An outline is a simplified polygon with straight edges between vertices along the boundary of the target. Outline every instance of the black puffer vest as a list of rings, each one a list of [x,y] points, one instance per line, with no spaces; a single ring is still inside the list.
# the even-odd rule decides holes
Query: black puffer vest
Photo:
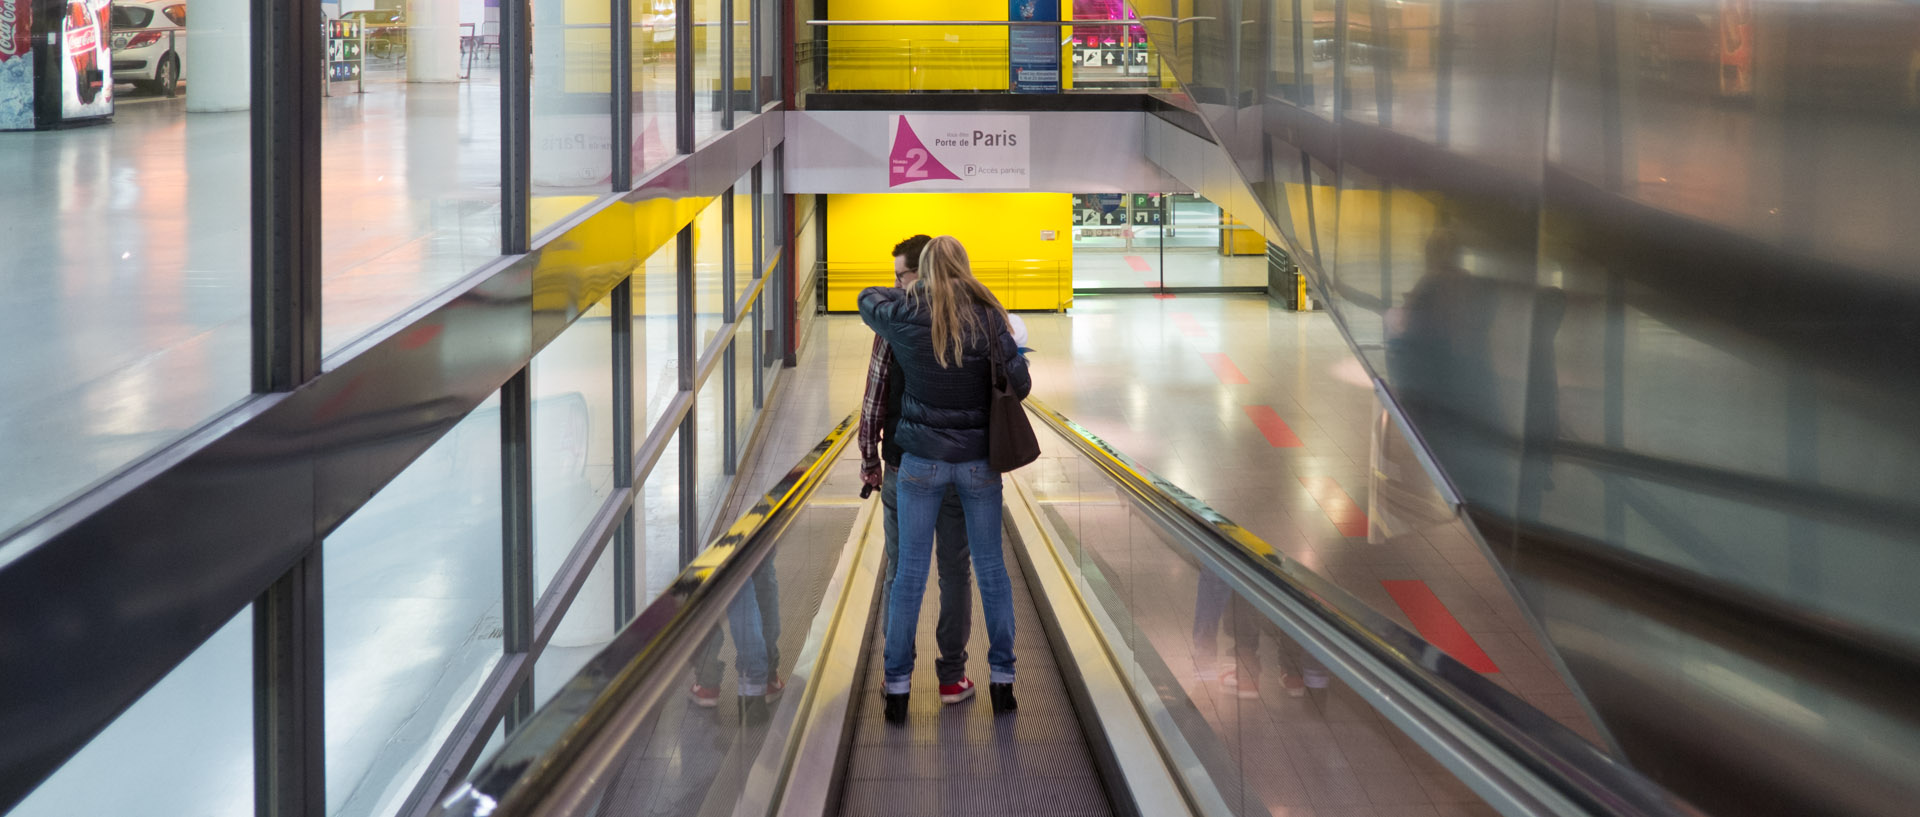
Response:
[[[877,286],[863,291],[858,300],[861,318],[890,345],[896,364],[895,376],[904,377],[905,385],[895,437],[901,450],[919,457],[949,462],[966,462],[985,459],[988,453],[987,427],[990,396],[990,354],[1004,361],[1013,392],[1024,398],[1032,385],[1027,365],[1003,322],[996,315],[987,317],[987,325],[995,327],[992,339],[970,338],[958,365],[942,367],[935,358],[929,310],[924,293]]]

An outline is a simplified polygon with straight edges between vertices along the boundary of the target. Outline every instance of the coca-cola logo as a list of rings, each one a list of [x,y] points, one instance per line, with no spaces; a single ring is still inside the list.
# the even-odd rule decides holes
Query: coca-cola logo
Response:
[[[22,36],[27,22],[25,15],[27,10],[24,4],[30,0],[0,0],[0,59],[25,55],[30,47],[30,37]]]
[[[70,53],[83,53],[96,50],[98,46],[98,29],[90,20],[85,24],[68,28],[66,34]]]

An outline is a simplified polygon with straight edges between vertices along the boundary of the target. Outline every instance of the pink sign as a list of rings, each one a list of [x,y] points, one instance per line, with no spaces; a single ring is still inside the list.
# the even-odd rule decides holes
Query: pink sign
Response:
[[[956,180],[960,178],[934,157],[911,127],[906,116],[900,116],[889,161],[890,171],[889,187],[932,179]]]

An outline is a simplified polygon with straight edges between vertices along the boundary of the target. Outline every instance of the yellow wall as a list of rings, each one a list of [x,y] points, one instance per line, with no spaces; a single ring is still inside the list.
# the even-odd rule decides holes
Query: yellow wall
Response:
[[[855,311],[858,292],[868,286],[892,285],[892,246],[915,233],[954,235],[966,246],[976,274],[1011,309],[1060,309],[1070,304],[1072,273],[1072,195],[1063,193],[891,193],[887,194],[835,194],[827,196],[828,309],[835,311]],[[1042,240],[1042,230],[1054,232],[1054,240]]]
[[[828,32],[828,86],[830,90],[906,91],[911,90],[1008,90],[1007,28],[992,26],[832,26]],[[829,0],[828,18],[834,20],[1008,20],[1006,0],[920,0],[906,5],[896,0]]]

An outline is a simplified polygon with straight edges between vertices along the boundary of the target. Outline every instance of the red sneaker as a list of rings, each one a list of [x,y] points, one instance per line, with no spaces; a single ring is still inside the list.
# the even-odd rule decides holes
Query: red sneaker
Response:
[[[783,680],[778,675],[770,675],[764,696],[765,700],[769,702],[777,701],[783,694],[785,685]]]
[[[951,684],[942,684],[939,688],[940,698],[943,704],[956,704],[971,698],[975,692],[975,685],[969,678],[963,677],[959,682]]]
[[[694,682],[688,692],[693,703],[702,708],[715,708],[718,704],[720,693],[719,688],[706,687]]]

